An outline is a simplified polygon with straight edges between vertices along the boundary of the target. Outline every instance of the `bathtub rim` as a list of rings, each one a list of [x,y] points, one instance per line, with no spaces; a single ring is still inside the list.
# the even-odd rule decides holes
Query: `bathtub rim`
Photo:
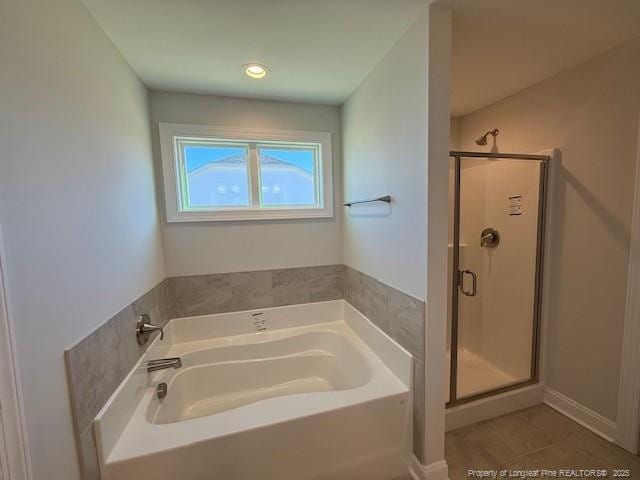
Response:
[[[304,326],[326,326],[332,323],[344,323],[353,333],[403,386],[407,396],[408,408],[412,411],[413,358],[410,353],[345,300],[341,299],[328,301],[215,314],[170,319],[168,327],[173,323],[193,319],[200,320],[208,318],[222,318],[231,314],[250,314],[254,312],[270,312],[287,310],[293,312],[333,311],[338,318],[326,318],[310,323],[303,321]],[[96,446],[100,471],[108,464],[115,461],[123,461],[130,456],[114,457],[115,450],[129,423],[150,390],[150,378],[143,367],[148,359],[165,355],[172,346],[163,345],[156,336],[149,347],[99,412],[94,421]],[[115,428],[105,428],[105,421],[116,423]],[[364,402],[355,402],[331,409],[343,408]],[[385,395],[377,395],[369,400],[385,398]],[[298,327],[281,327],[273,330],[289,329]],[[409,432],[409,448],[411,448],[411,432]],[[401,392],[396,391],[387,396],[393,396]],[[167,427],[165,423],[153,427]]]

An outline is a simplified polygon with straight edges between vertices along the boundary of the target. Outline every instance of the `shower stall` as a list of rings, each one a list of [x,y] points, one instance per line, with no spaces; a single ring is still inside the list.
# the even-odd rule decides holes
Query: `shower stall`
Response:
[[[508,154],[452,151],[450,169],[449,292],[448,354],[450,359],[448,407],[457,405],[536,383],[538,379],[539,338],[542,266],[548,167],[549,157],[543,155]]]

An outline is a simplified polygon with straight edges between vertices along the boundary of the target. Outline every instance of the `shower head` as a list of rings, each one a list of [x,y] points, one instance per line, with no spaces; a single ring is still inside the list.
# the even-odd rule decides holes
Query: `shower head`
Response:
[[[494,129],[487,132],[476,140],[475,143],[482,146],[487,144],[487,139],[488,135],[492,135],[495,138],[499,133],[499,129]]]

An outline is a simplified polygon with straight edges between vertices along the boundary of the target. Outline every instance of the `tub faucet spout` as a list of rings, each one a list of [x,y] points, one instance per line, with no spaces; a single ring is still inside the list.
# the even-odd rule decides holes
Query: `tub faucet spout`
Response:
[[[182,365],[181,358],[177,357],[169,358],[150,360],[147,363],[147,371],[150,373],[154,371],[172,368],[179,369]]]

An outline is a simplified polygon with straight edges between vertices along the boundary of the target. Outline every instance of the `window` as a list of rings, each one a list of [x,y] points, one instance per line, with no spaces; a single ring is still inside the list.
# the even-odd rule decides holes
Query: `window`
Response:
[[[167,216],[169,222],[275,219],[333,217],[331,154],[330,133],[312,132],[234,129],[204,126],[160,123],[160,133]]]

